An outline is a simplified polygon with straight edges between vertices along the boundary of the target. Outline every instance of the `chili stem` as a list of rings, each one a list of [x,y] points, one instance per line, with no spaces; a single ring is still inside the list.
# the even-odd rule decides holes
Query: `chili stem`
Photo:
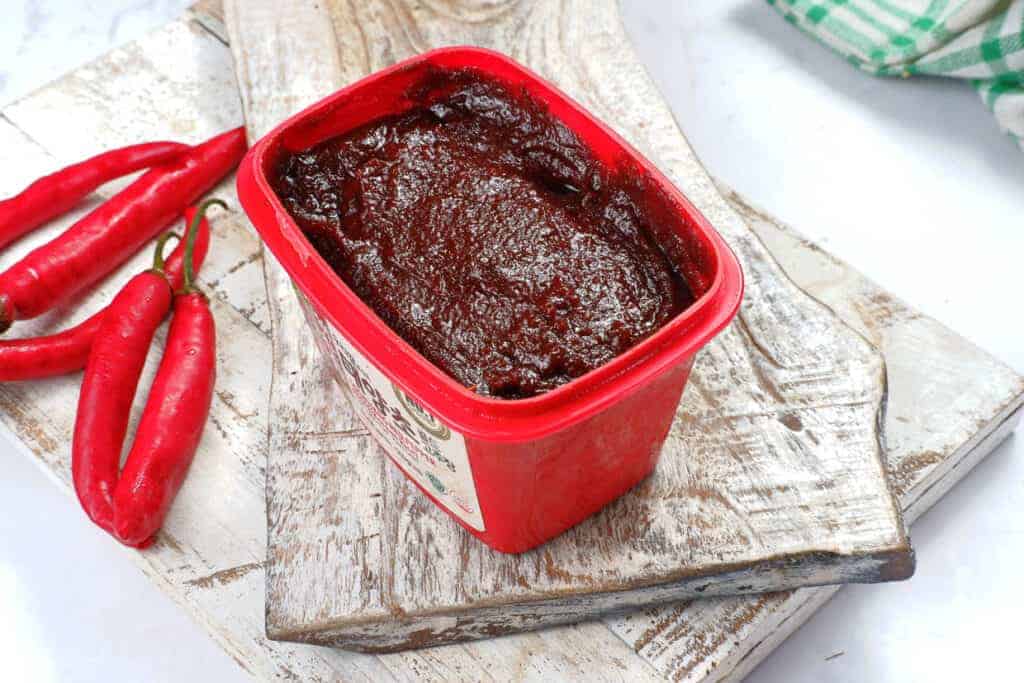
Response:
[[[173,231],[168,231],[159,236],[155,249],[154,254],[152,270],[159,273],[163,274],[165,270],[165,260],[163,252],[166,244],[170,238],[174,238],[180,241],[182,237]]]
[[[208,207],[216,204],[227,211],[228,207],[224,201],[216,198],[211,198],[200,203],[196,209],[195,214],[187,230],[185,241],[182,294],[197,291],[194,285],[195,277],[193,255],[196,238],[200,224]]]

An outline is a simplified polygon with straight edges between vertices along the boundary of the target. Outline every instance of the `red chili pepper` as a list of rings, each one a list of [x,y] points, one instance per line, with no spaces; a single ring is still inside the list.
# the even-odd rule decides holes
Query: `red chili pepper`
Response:
[[[113,523],[112,499],[118,476],[120,455],[134,396],[153,336],[169,310],[173,299],[173,292],[161,266],[161,253],[165,239],[164,235],[157,247],[153,268],[133,277],[116,296],[101,319],[89,354],[79,400],[72,443],[72,472],[76,493],[84,510],[97,525],[110,531]]]
[[[199,220],[193,220],[185,240],[182,290],[174,298],[174,313],[164,353],[122,475],[118,476],[118,465],[132,401],[153,334],[172,301],[167,279],[158,273],[159,255],[153,270],[134,277],[115,299],[100,326],[89,357],[79,402],[72,448],[72,473],[80,503],[93,521],[127,545],[141,548],[151,543],[187,473],[207,419],[215,377],[215,325],[205,297],[194,286],[194,254]],[[199,217],[211,203],[224,204],[218,200],[209,200],[198,207]]]
[[[196,289],[193,254],[196,232],[193,226],[186,236],[182,289],[175,296],[173,316],[164,353],[140,422],[137,435],[114,493],[114,534],[125,545],[145,548],[152,542],[185,478],[199,444],[209,414],[216,374],[215,323],[205,295]],[[210,200],[199,207],[201,212],[212,202],[227,208],[220,200]]]
[[[187,151],[172,163],[151,170],[82,219],[53,241],[35,250],[0,275],[0,333],[16,320],[32,318],[88,289],[118,266],[167,225],[191,203],[237,165],[246,151],[245,129],[239,128],[218,136]]]
[[[55,334],[41,337],[12,340],[0,340],[0,381],[14,381],[56,376],[77,371],[85,367],[90,350],[102,319],[109,307],[105,307],[77,325]],[[167,276],[175,290],[182,287],[184,242],[180,242],[167,260],[165,270]],[[201,266],[208,250],[210,237],[209,224],[205,217],[201,217],[195,245],[194,259],[197,267]],[[185,212],[186,229],[196,215],[196,207],[189,207]]]
[[[176,296],[166,349],[139,426],[136,439],[114,493],[114,534],[123,544],[141,548],[149,545],[160,528],[173,501],[184,480],[196,452],[209,413],[216,373],[215,324],[205,296],[198,291]]]
[[[69,210],[90,193],[105,183],[141,170],[166,163],[190,148],[185,144],[171,142],[152,142],[111,150],[38,179],[14,197],[0,201],[0,248],[4,247],[35,228]]]

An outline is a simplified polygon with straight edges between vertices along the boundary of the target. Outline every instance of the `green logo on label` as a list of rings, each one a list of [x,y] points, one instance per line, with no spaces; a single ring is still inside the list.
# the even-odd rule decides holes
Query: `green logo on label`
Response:
[[[427,473],[427,477],[439,493],[443,494],[447,491],[443,484],[437,477],[430,473]]]
[[[450,439],[451,435],[449,428],[438,420],[415,401],[396,386],[392,384],[395,395],[406,412],[414,421],[417,424],[430,434],[441,440],[446,440]]]

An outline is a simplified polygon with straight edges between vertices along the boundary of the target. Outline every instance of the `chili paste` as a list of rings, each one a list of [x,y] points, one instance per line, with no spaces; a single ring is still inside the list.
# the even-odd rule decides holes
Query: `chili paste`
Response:
[[[272,182],[281,200],[314,246],[341,278],[397,333],[434,364],[481,395],[513,399],[529,397],[553,389],[601,365],[646,338],[694,301],[690,289],[654,238],[625,172],[603,166],[568,128],[526,93],[513,91],[469,69],[457,72],[434,72],[408,96],[412,107],[281,159]]]

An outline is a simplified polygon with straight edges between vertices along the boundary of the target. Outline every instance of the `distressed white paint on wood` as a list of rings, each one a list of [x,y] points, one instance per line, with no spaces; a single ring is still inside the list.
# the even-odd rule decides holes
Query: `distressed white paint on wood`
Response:
[[[302,105],[410,54],[447,44],[475,43],[511,54],[576,96],[641,148],[668,155],[670,172],[728,239],[743,263],[748,292],[737,322],[702,353],[655,475],[608,509],[536,551],[515,556],[497,554],[472,539],[390,468],[382,471],[379,453],[334,394],[321,392],[323,375],[287,276],[267,259],[268,290],[274,319],[275,369],[270,408],[268,626],[271,636],[379,651],[467,639],[576,621],[606,612],[688,597],[756,592],[847,581],[872,581],[906,577],[913,565],[881,461],[877,424],[884,395],[884,367],[877,351],[787,280],[761,244],[726,205],[693,156],[645,75],[631,64],[613,3],[576,4],[549,0],[499,4],[450,3],[443,9],[414,2],[327,3],[269,1],[227,3],[228,26],[251,134],[258,137]],[[326,472],[316,466],[324,457],[339,463]]]
[[[748,670],[820,605],[834,589],[803,590],[781,596],[773,605],[760,605],[761,598],[707,600],[634,614],[632,634],[608,621],[629,643],[598,622],[482,642],[379,657],[269,641],[263,631],[265,532],[263,484],[270,341],[257,324],[268,319],[265,302],[249,296],[254,281],[263,289],[259,247],[243,217],[216,215],[213,248],[202,274],[202,285],[220,301],[214,308],[221,337],[241,337],[221,348],[219,371],[231,377],[220,389],[213,411],[221,425],[247,425],[228,432],[241,440],[238,448],[229,448],[209,429],[185,489],[205,492],[175,505],[160,543],[147,553],[125,551],[111,541],[111,552],[130,552],[150,578],[188,611],[245,669],[260,679],[297,678],[304,680],[478,680],[484,678],[647,680],[660,675],[693,682],[708,675],[733,679]],[[891,403],[886,425],[889,466],[911,520],[959,479],[1004,436],[1011,423],[1005,419],[1021,402],[1024,384],[1012,371],[944,327],[894,301],[883,309],[871,302],[886,293],[785,228],[765,219],[747,219],[797,282],[823,298],[850,324],[873,330],[889,365]],[[242,121],[227,48],[194,23],[182,20],[94,62],[0,112],[0,194],[9,194],[39,175],[81,156],[117,144],[162,137],[196,140]],[[0,418],[27,444],[41,466],[69,493],[69,442],[79,376],[0,386]],[[16,328],[15,335],[58,329],[103,304],[133,268],[129,265],[76,311],[66,310]],[[167,81],[203,88],[203,103],[175,96]],[[71,216],[15,247],[18,254],[71,220]],[[118,81],[133,77],[136,89],[127,93]],[[115,90],[124,93],[120,102],[107,99]]]
[[[918,313],[831,255],[753,208],[726,188],[721,188],[725,196],[778,259],[786,273],[884,351],[890,387],[885,426],[888,467],[908,523],[914,521],[1008,433],[1020,420],[1024,381],[1004,365],[932,319]],[[608,619],[606,623],[667,677],[684,681],[739,680],[838,590],[838,586],[783,592],[751,598],[704,600]],[[973,417],[985,413],[985,428]]]

